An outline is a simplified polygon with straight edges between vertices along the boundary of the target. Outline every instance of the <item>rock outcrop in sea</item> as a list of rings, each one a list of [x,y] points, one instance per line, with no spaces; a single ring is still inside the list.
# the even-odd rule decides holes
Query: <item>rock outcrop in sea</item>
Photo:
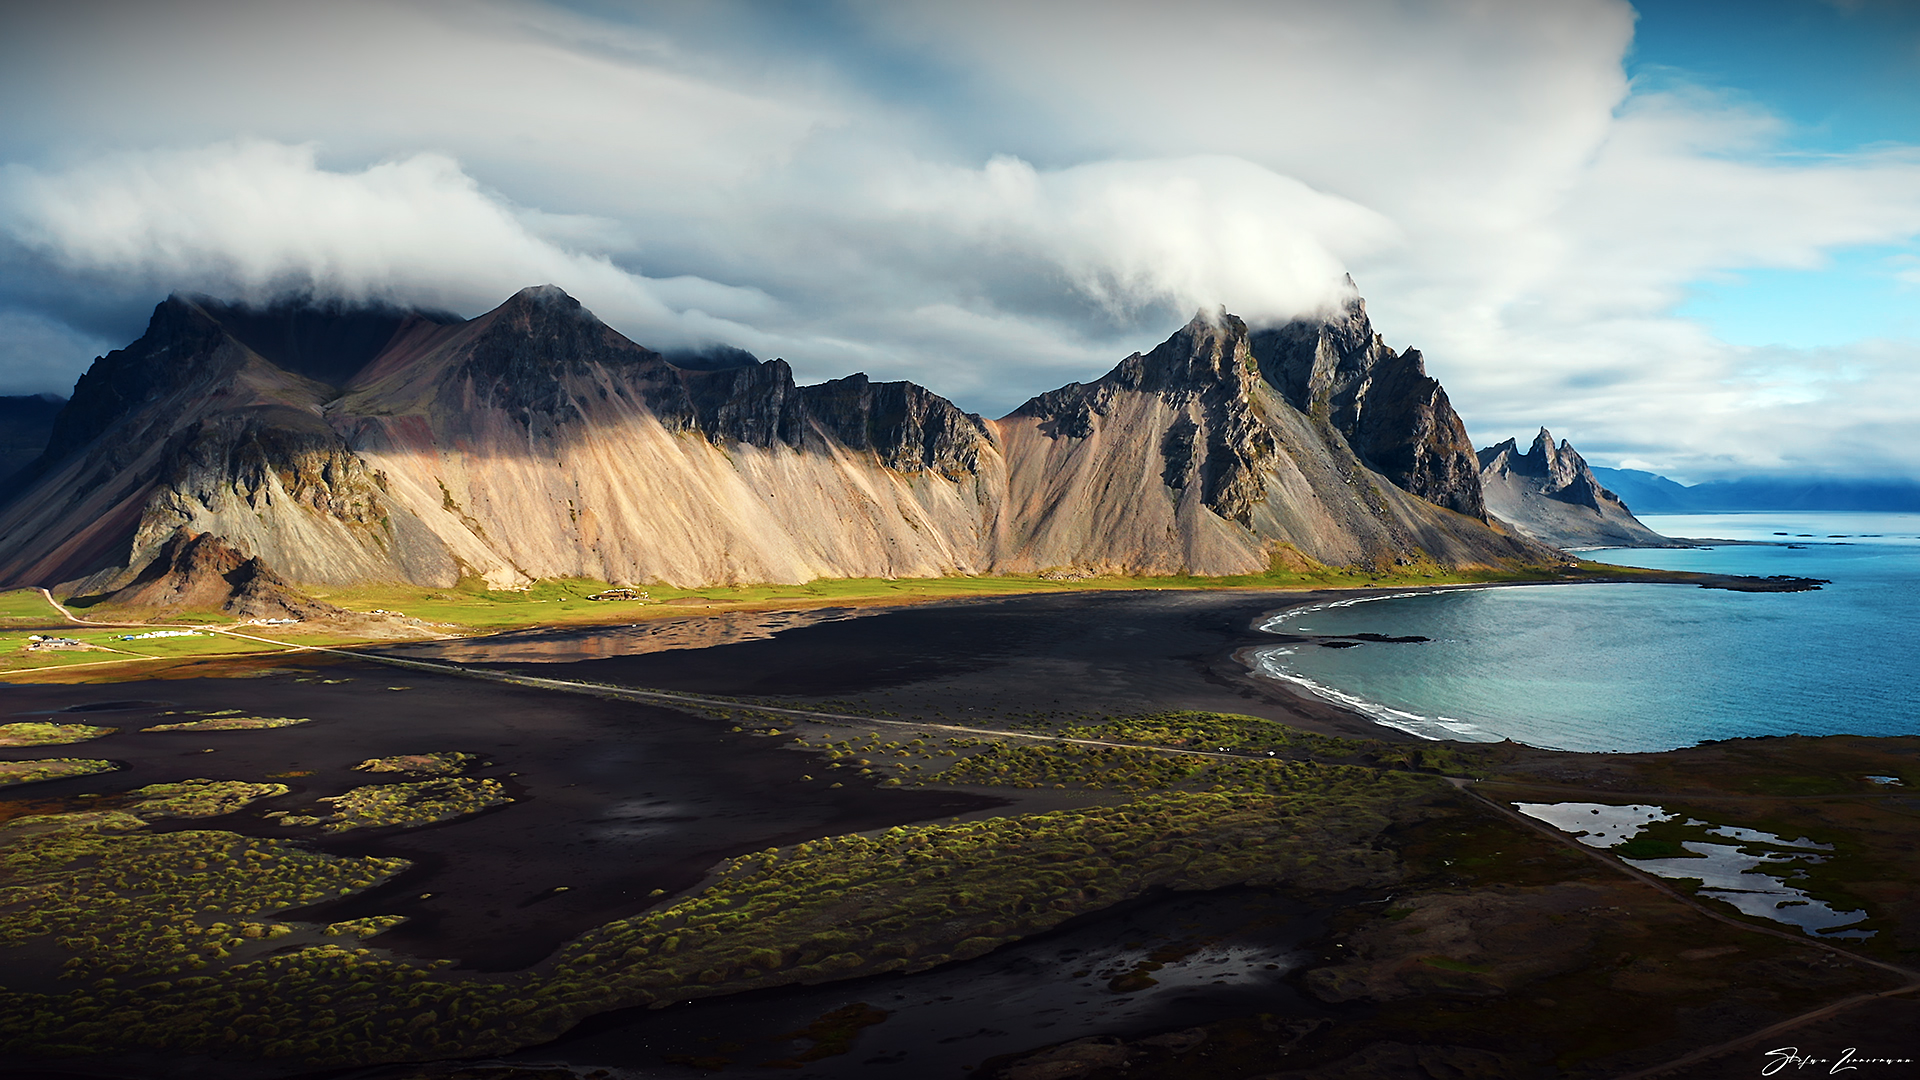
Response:
[[[1380,567],[1419,562],[1458,567],[1547,561],[1553,553],[1488,521],[1466,432],[1414,349],[1396,354],[1375,335],[1357,298],[1328,317],[1255,330],[1229,314],[1198,317],[1151,353],[1129,357],[1101,379],[1045,393],[998,421],[977,417],[916,384],[850,377],[798,387],[787,363],[720,348],[670,359],[620,336],[559,289],[544,285],[470,321],[429,311],[288,304],[261,310],[179,295],[161,303],[140,340],[95,362],[57,418],[31,484],[0,508],[0,585],[50,585],[75,595],[105,595],[149,579],[156,561],[178,561],[180,537],[210,537],[290,583],[404,582],[442,587],[477,578],[499,588],[560,576],[674,585],[1069,569],[1079,572],[1244,574],[1280,563]]]
[[[1478,451],[1480,482],[1488,510],[1523,534],[1542,543],[1569,549],[1608,547],[1670,547],[1686,545],[1653,532],[1635,518],[1624,502],[1601,484],[1580,454],[1564,439],[1557,447],[1549,430],[1541,428],[1528,452],[1520,453],[1514,439]]]

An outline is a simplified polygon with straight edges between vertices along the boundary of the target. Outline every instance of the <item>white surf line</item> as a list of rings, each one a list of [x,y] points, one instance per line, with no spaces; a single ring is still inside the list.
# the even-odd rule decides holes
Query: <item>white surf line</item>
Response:
[[[291,651],[323,652],[395,666],[517,685],[599,696],[697,705],[708,708],[761,712],[850,726],[870,724],[901,728],[939,731],[1095,747],[1141,750],[1219,760],[1268,760],[1251,755],[1039,734],[941,723],[905,721],[747,703],[697,695],[612,686],[480,670],[448,663],[408,659],[327,646],[292,644],[223,629],[216,632],[248,640],[279,645]]]

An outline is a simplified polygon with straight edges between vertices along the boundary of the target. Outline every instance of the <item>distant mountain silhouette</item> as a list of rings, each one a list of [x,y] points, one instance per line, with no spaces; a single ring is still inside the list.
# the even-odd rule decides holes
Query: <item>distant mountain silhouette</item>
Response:
[[[1920,482],[1902,479],[1859,479],[1799,477],[1758,477],[1709,482],[1689,487],[1653,473],[1636,470],[1594,468],[1595,475],[1642,514],[1705,513],[1772,510],[1920,512]]]

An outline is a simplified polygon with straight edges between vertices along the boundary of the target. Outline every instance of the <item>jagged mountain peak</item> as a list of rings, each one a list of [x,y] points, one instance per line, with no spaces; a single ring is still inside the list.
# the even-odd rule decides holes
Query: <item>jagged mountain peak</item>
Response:
[[[599,322],[596,316],[562,288],[552,283],[525,287],[518,291],[495,309],[495,314],[511,316],[541,314],[567,314],[581,316]]]
[[[1604,488],[1569,440],[1556,443],[1551,432],[1542,426],[1525,453],[1519,452],[1517,440],[1511,438],[1477,452],[1488,509],[1534,539],[1570,548],[1616,545],[1635,546],[1668,546],[1671,542],[1643,526],[1616,495]]]
[[[472,321],[473,335],[450,345],[448,377],[469,382],[480,396],[514,408],[553,407],[567,396],[557,380],[596,369],[633,369],[662,381],[673,371],[663,357],[625,337],[556,285],[524,288],[499,306]]]
[[[1396,353],[1372,327],[1364,303],[1356,291],[1336,309],[1253,332],[1248,344],[1261,376],[1295,408],[1326,423],[1343,436],[1360,457],[1405,490],[1462,514],[1483,519],[1486,511],[1479,489],[1478,463],[1464,426],[1438,381],[1428,376],[1421,351],[1411,348]]]
[[[1584,460],[1568,441],[1562,440],[1557,445],[1550,430],[1542,426],[1526,452],[1519,452],[1517,440],[1512,438],[1477,452],[1483,472],[1491,471],[1534,478],[1543,482],[1545,491],[1565,500],[1595,505],[1593,493],[1603,491]]]
[[[558,303],[577,307],[580,303],[561,287],[551,282],[523,287],[507,300],[506,304],[511,305],[517,303]]]
[[[1252,373],[1246,322],[1222,308],[1210,312],[1202,309],[1182,328],[1145,355],[1135,354],[1116,367],[1108,377],[1124,388],[1185,395],[1222,386],[1240,392]]]
[[[639,347],[615,331],[579,301],[557,286],[549,284],[521,289],[493,310],[479,317],[491,334],[573,337],[603,337],[610,335],[635,348]]]

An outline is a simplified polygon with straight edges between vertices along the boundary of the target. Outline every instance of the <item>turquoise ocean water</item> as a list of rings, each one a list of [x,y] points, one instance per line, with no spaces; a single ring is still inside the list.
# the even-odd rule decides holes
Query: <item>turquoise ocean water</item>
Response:
[[[1338,649],[1305,644],[1262,650],[1257,669],[1418,735],[1491,741],[1504,738],[1555,749],[1621,752],[1664,750],[1712,739],[1771,734],[1920,734],[1920,514],[1786,513],[1646,516],[1647,525],[1667,536],[1762,541],[1692,550],[1612,549],[1591,554],[1597,560],[1635,566],[1755,575],[1789,574],[1831,580],[1817,593],[1752,594],[1674,585],[1588,585],[1469,589],[1335,604],[1289,612],[1267,624],[1274,630],[1329,635],[1368,633],[1431,638],[1425,643],[1378,643]]]

